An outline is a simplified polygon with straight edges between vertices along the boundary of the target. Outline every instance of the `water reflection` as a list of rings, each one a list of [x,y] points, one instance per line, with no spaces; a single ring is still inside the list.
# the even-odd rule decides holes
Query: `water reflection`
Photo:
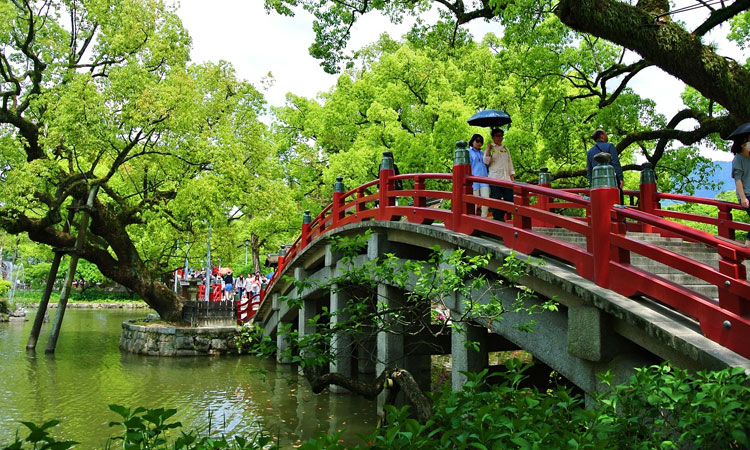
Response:
[[[352,396],[336,394],[313,394],[294,368],[251,357],[205,357],[161,358],[121,353],[118,348],[121,324],[126,319],[143,316],[144,311],[97,311],[72,309],[66,313],[55,355],[44,355],[48,325],[43,328],[36,353],[24,350],[31,322],[0,324],[0,425],[0,446],[12,440],[21,419],[40,422],[54,418],[62,420],[58,436],[82,442],[81,449],[100,448],[112,430],[106,425],[118,417],[107,408],[110,403],[133,406],[178,408],[177,419],[190,428],[208,429],[209,419],[213,431],[229,434],[248,434],[261,427],[279,438],[282,446],[289,447],[312,436],[318,431],[333,432],[348,428],[343,438],[349,442],[359,442],[357,435],[369,431],[375,422],[373,403]]]

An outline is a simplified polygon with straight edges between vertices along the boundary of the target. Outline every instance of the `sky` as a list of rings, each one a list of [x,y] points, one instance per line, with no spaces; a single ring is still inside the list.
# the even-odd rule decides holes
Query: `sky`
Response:
[[[315,97],[317,93],[329,90],[336,80],[336,76],[325,73],[317,61],[308,54],[308,47],[313,43],[312,16],[300,10],[295,17],[284,17],[275,13],[266,14],[262,0],[180,0],[178,14],[193,40],[191,55],[194,62],[226,60],[232,63],[239,77],[252,83],[261,90],[270,105],[283,106],[287,92],[306,97]],[[648,68],[634,78],[630,84],[639,95],[656,100],[657,111],[670,117],[682,107],[680,95],[684,87],[682,83],[657,68]],[[376,40],[381,33],[388,32],[393,38],[400,38],[408,29],[411,24],[393,25],[385,18],[376,14],[366,14],[354,27],[348,49],[358,49]],[[722,37],[728,31],[719,28],[705,38],[705,42],[716,42],[720,54],[744,61],[746,54]],[[475,39],[480,39],[486,32],[503,33],[499,25],[476,21],[469,26]],[[678,14],[675,18],[694,26],[703,21],[706,15],[705,9]],[[717,160],[731,160],[731,153],[703,150],[705,154]],[[676,7],[686,4],[695,3],[695,0],[678,0]],[[264,82],[270,72],[273,76],[270,85]]]

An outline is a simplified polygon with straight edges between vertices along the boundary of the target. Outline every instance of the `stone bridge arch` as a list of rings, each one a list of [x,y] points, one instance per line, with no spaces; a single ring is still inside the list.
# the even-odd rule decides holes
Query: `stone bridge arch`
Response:
[[[518,348],[525,350],[588,394],[603,389],[596,375],[610,370],[616,381],[625,381],[636,368],[666,360],[677,366],[695,370],[739,366],[750,370],[749,360],[704,337],[695,321],[669,308],[642,298],[628,298],[601,287],[577,274],[574,268],[545,255],[537,255],[542,264],[532,263],[520,282],[541,296],[534,302],[553,297],[560,302],[558,311],[537,313],[533,332],[521,332],[516,326],[530,318],[526,313],[506,313],[501,321],[474,324],[462,333],[456,331],[432,343],[432,351],[451,354],[452,361],[452,381],[454,389],[459,389],[466,380],[460,371],[478,371],[487,366],[487,352],[496,350]],[[339,270],[340,256],[333,251],[328,238],[335,236],[349,236],[371,231],[366,252],[358,256],[358,264],[391,252],[400,259],[420,259],[435,245],[446,251],[461,248],[470,254],[490,255],[488,270],[495,271],[512,251],[495,238],[462,235],[442,227],[390,221],[369,221],[341,226],[321,236],[286,263],[283,275],[293,275],[298,281],[306,277],[320,281],[328,280]],[[401,336],[381,333],[369,347],[350,351],[344,341],[336,347],[337,361],[331,364],[330,371],[351,376],[354,371],[379,373],[386,363],[393,363],[414,373],[420,384],[429,383],[429,351],[412,348],[414,343]],[[276,336],[280,356],[287,345],[278,330],[285,324],[290,324],[302,334],[314,332],[306,321],[326,307],[335,312],[345,300],[345,292],[326,293],[315,288],[305,289],[301,308],[290,308],[278,299],[294,288],[292,283],[280,280],[272,285],[255,319],[268,336]],[[393,286],[379,285],[377,294],[386,301],[398,302],[404,294]],[[464,344],[467,339],[480,343],[480,352],[469,351]],[[498,293],[506,302],[514,299],[516,294],[511,288]],[[461,302],[457,300],[450,307],[460,313]],[[529,255],[516,254],[520,260],[529,260]]]

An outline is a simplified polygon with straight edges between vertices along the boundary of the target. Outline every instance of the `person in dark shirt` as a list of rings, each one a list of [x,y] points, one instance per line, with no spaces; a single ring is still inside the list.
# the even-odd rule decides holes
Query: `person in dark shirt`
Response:
[[[610,163],[614,169],[616,177],[616,185],[620,191],[620,204],[624,204],[623,191],[624,176],[616,148],[612,144],[608,142],[608,136],[605,131],[601,129],[597,129],[593,134],[591,138],[595,141],[595,145],[590,148],[587,153],[587,176],[591,184],[592,180],[593,168],[595,165],[594,156],[599,153],[608,153],[611,157]]]
[[[233,292],[233,278],[232,273],[230,270],[224,277],[225,288],[225,292],[224,294],[225,300],[232,300]]]
[[[382,156],[388,156],[394,159],[393,168],[394,166],[394,175],[400,175],[400,172],[391,151],[384,151]],[[394,183],[394,188],[397,190],[403,190],[403,185],[402,180],[395,180]],[[378,164],[376,172],[376,178],[379,178],[380,168],[380,164]]]

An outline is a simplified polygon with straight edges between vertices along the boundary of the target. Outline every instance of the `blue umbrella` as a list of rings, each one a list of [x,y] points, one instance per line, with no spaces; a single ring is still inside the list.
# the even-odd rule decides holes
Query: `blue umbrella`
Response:
[[[472,126],[487,127],[500,127],[511,123],[512,121],[509,115],[502,110],[488,109],[479,112],[472,116],[467,122]]]
[[[743,137],[749,134],[750,134],[750,122],[746,122],[733,131],[728,137],[728,139],[733,140],[737,140],[738,138]]]

